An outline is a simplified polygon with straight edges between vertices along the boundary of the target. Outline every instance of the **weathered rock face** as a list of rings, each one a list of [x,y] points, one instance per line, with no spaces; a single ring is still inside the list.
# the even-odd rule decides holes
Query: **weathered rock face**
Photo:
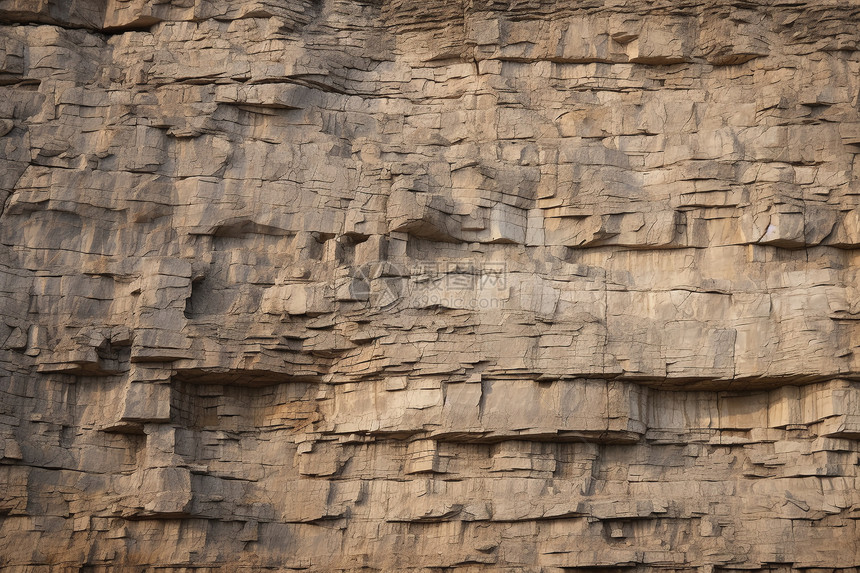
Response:
[[[860,9],[836,0],[739,2],[600,0],[583,1],[313,0],[0,0],[0,566],[10,570],[174,569],[603,571],[623,566],[636,571],[857,571],[860,566],[860,354],[858,255],[860,244]]]

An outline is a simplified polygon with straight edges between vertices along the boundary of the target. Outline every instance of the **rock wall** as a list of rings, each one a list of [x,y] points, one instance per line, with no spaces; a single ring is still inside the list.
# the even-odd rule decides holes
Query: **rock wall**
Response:
[[[845,1],[541,0],[0,0],[0,558],[8,571],[562,571],[860,571],[860,328],[860,162],[860,9]]]

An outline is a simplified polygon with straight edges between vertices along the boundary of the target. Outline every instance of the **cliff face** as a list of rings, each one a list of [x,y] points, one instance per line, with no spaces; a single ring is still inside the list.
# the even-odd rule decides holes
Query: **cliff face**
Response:
[[[477,571],[790,571],[857,571],[860,566],[860,356],[858,252],[860,245],[860,9],[836,0],[778,2],[430,0],[0,0],[0,510],[0,565],[9,570],[206,569]]]

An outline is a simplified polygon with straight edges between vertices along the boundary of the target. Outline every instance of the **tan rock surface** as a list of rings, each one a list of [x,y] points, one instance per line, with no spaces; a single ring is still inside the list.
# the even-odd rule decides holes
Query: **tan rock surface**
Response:
[[[859,7],[835,0],[730,2],[616,0],[501,2],[306,0],[0,0],[0,569],[12,571],[202,570],[417,571],[860,571],[860,276],[860,100]]]

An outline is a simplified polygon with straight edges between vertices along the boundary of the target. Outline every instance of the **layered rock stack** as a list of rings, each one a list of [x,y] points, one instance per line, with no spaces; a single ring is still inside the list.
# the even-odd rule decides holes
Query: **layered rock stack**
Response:
[[[0,569],[11,571],[479,571],[844,572],[860,570],[860,161],[860,6],[840,0],[492,0],[0,0]]]

